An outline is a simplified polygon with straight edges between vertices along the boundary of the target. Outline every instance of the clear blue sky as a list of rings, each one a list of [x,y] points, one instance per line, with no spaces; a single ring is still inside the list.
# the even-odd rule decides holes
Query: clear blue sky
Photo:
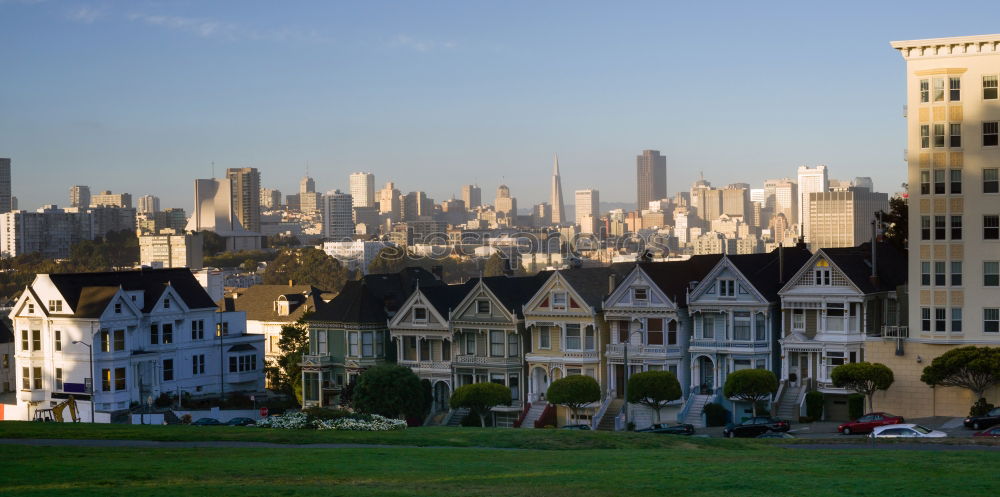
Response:
[[[635,155],[644,148],[660,149],[668,158],[668,190],[685,190],[701,171],[714,185],[742,181],[759,186],[765,178],[794,176],[797,165],[828,164],[833,178],[872,176],[878,189],[893,192],[904,179],[903,60],[888,44],[889,40],[996,33],[996,2],[950,8],[941,2],[848,2],[763,4],[758,2],[458,2],[86,1],[0,0],[0,156],[13,158],[14,192],[25,209],[48,203],[66,204],[70,185],[161,196],[163,207],[192,208],[192,180],[231,167],[253,166],[262,170],[263,184],[293,194],[307,164],[319,190],[345,189],[350,171],[374,171],[378,186],[391,179],[402,191],[423,190],[439,201],[458,193],[461,185],[477,181],[489,201],[502,180],[524,207],[547,199],[552,154],[559,153],[566,200],[576,188],[597,187],[604,201],[635,201]]]

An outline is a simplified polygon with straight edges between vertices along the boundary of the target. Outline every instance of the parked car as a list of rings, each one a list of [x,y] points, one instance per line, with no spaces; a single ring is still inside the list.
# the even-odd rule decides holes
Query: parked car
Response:
[[[196,426],[207,426],[222,425],[222,423],[216,419],[212,418],[204,417],[197,420],[191,423],[191,425]]]
[[[224,424],[234,426],[252,426],[256,425],[256,421],[250,418],[244,417],[237,417],[231,419]]]
[[[871,436],[877,438],[943,438],[947,437],[947,433],[936,430],[932,430],[923,426],[915,424],[897,424],[893,425],[887,425],[874,428]]]
[[[985,415],[982,416],[968,417],[964,420],[965,427],[977,430],[980,430],[995,425],[1000,424],[1000,408],[994,408]]]
[[[780,432],[770,431],[757,436],[756,438],[763,439],[773,438],[784,439],[792,439],[797,437],[787,432]]]
[[[855,420],[842,424],[838,426],[838,431],[844,435],[870,433],[875,427],[896,424],[902,424],[905,422],[903,417],[883,412],[874,412],[862,416]]]
[[[746,437],[744,438],[756,437],[762,434],[770,431],[781,432],[787,432],[790,428],[790,424],[786,421],[770,417],[759,416],[748,419],[740,424],[729,423],[725,428],[723,432],[724,436],[731,438],[736,437]]]
[[[974,433],[973,437],[1000,437],[1000,426],[994,427],[980,432]]]
[[[636,430],[636,432],[683,435],[692,435],[695,433],[694,426],[690,424],[671,424],[661,423],[659,424],[654,424],[645,429]]]
[[[591,429],[590,425],[586,424],[572,424],[570,425],[566,425],[562,427],[562,429],[569,430],[591,430]]]

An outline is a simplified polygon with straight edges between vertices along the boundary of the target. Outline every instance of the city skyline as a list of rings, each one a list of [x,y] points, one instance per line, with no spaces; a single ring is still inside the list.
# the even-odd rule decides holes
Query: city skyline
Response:
[[[554,6],[542,7],[530,19],[515,15],[518,9],[459,5],[435,13],[405,5],[344,9],[328,5],[308,19],[291,10],[271,12],[259,6],[231,10],[226,4],[138,7],[120,2],[89,4],[53,2],[0,2],[0,35],[10,40],[40,40],[23,48],[24,57],[7,62],[11,78],[0,83],[5,112],[0,119],[0,155],[13,158],[14,193],[24,210],[65,201],[66,187],[85,183],[93,189],[158,195],[164,207],[191,207],[190,178],[218,177],[227,168],[253,167],[261,171],[262,186],[292,193],[307,167],[321,189],[349,189],[347,174],[359,170],[374,172],[377,185],[392,181],[405,191],[423,190],[437,200],[458,196],[462,184],[477,183],[488,190],[505,183],[525,207],[548,199],[548,187],[538,173],[559,152],[567,191],[601,183],[605,200],[626,202],[633,198],[634,178],[610,182],[608,171],[630,169],[636,150],[659,149],[670,161],[669,185],[690,185],[701,171],[717,185],[746,180],[737,170],[753,170],[757,179],[784,177],[795,166],[826,164],[844,179],[873,172],[876,190],[893,192],[904,179],[898,71],[899,63],[882,49],[885,40],[941,35],[939,17],[882,27],[886,19],[899,20],[898,10],[883,8],[858,21],[849,6],[827,7],[825,12],[790,10],[780,17],[736,7],[721,15],[699,15],[700,6],[668,11],[652,4],[614,15],[592,5],[573,13],[574,23],[552,23],[566,12]],[[834,20],[850,18],[857,34],[850,38],[814,35],[818,15]],[[455,27],[447,19],[472,13],[504,19],[503,27],[490,30]],[[712,60],[719,49],[744,38],[754,43],[755,54],[720,65]],[[705,29],[710,23],[721,38],[680,52],[665,50]],[[630,38],[618,35],[636,28],[629,20],[638,13],[667,20],[655,29],[641,27]],[[386,83],[388,74],[374,64],[413,74],[407,90]],[[738,131],[708,153],[697,143],[711,143],[720,126]],[[623,78],[639,62],[654,69],[644,82]],[[108,45],[103,35],[111,33],[135,40],[130,46]],[[696,72],[697,87],[675,87],[690,70]],[[778,79],[784,82],[780,98],[762,98]],[[968,31],[990,32],[985,20],[963,24]],[[810,68],[842,75],[817,82]],[[375,143],[392,144],[384,154],[369,154]],[[88,55],[78,58],[64,48],[70,44]],[[464,77],[441,79],[459,68],[465,68]],[[277,76],[257,71],[260,64],[275,68]],[[739,70],[738,84],[729,84],[729,70]],[[713,119],[724,111],[731,121],[720,124]],[[128,74],[111,85],[108,74]],[[697,120],[674,118],[697,111]],[[449,179],[427,184],[427,175]],[[65,178],[65,184],[51,184],[49,177]],[[777,147],[774,136],[791,137]],[[739,112],[729,110],[733,101],[741,102]],[[232,86],[233,76],[249,82]],[[486,123],[471,114],[492,116]]]

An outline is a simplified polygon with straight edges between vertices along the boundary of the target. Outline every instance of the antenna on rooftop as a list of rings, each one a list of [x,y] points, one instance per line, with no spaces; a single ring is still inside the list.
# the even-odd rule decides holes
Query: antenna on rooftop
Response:
[[[214,161],[211,162],[212,174],[212,178],[216,177],[215,176]]]

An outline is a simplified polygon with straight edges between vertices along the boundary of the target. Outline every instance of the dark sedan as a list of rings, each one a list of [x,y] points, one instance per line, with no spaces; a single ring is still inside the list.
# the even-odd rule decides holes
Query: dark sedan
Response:
[[[965,427],[977,430],[1000,424],[1000,408],[994,408],[987,413],[986,415],[980,416],[969,417],[964,420]]]
[[[572,424],[570,425],[565,425],[561,428],[563,429],[568,430],[591,430],[591,426],[586,424]]]
[[[731,423],[726,426],[723,432],[724,436],[731,438],[738,437],[750,438],[758,436],[769,431],[778,432],[787,432],[790,428],[790,424],[786,421],[770,417],[763,417],[759,416],[748,419],[740,424],[735,424]]]
[[[191,423],[191,425],[196,426],[213,426],[222,425],[222,423],[216,419],[212,418],[204,417],[197,420]]]
[[[692,435],[695,433],[694,426],[690,424],[670,424],[662,423],[660,424],[654,424],[647,428],[636,430],[636,432],[681,435]]]
[[[245,417],[237,417],[229,420],[224,424],[231,426],[252,426],[256,425],[255,420]]]

